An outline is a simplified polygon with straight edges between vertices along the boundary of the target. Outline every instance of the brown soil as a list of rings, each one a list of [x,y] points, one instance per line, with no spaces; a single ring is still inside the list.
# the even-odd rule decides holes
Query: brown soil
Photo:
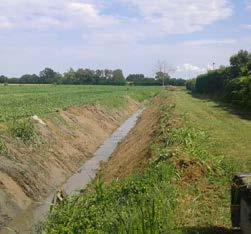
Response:
[[[136,171],[140,171],[144,168],[148,161],[151,156],[150,150],[150,146],[154,138],[155,132],[158,125],[160,114],[160,110],[159,106],[161,99],[157,97],[153,102],[143,113],[139,119],[137,124],[135,128],[131,131],[124,141],[119,145],[107,163],[103,164],[102,168],[100,172],[102,179],[106,184],[114,180],[122,178],[127,176],[131,174]]]
[[[8,151],[7,155],[0,155],[0,227],[8,222],[21,211],[25,209],[30,205],[32,201],[39,201],[60,185],[78,169],[95,151],[100,144],[119,126],[134,112],[139,108],[139,104],[133,101],[128,99],[128,105],[122,110],[110,110],[96,106],[86,107],[73,107],[64,111],[60,111],[56,114],[43,120],[46,126],[38,122],[34,122],[39,136],[37,142],[26,146],[22,141],[11,138],[5,131],[1,131],[4,136]]]

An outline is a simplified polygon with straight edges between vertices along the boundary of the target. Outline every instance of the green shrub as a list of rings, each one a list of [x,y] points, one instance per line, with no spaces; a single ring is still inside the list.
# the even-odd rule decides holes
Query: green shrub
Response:
[[[196,79],[191,79],[193,80],[188,80],[186,83],[186,89],[192,92],[194,92],[195,91]]]
[[[251,77],[240,77],[242,78],[237,78],[228,82],[225,89],[225,97],[226,101],[230,102],[233,104],[249,109],[251,109]]]
[[[7,152],[7,148],[5,144],[1,138],[0,141],[0,154],[6,153]]]
[[[204,94],[213,94],[222,92],[224,88],[224,85],[226,77],[223,69],[219,69],[217,70],[209,71],[205,74],[199,75],[196,80],[195,88],[196,92]]]
[[[32,120],[16,120],[9,126],[9,130],[12,136],[16,138],[20,139],[24,142],[26,143],[34,140],[36,136],[34,124],[30,121]]]

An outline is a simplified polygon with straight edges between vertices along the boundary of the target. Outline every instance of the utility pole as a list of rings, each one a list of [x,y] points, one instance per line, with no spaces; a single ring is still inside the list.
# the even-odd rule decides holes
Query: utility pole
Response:
[[[166,71],[165,66],[166,66],[164,62],[163,64],[163,88],[165,88],[165,69]]]

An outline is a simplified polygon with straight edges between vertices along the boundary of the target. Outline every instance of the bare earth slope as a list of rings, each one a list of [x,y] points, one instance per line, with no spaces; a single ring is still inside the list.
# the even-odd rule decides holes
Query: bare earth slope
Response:
[[[160,111],[161,99],[158,97],[153,100],[153,101],[147,108],[143,113],[138,122],[136,126],[130,133],[124,141],[118,146],[116,150],[113,154],[108,162],[104,164],[101,171],[102,178],[106,184],[116,179],[120,179],[129,175],[136,171],[141,171],[148,162],[148,161],[151,156],[150,150],[150,146],[154,138],[154,134],[156,130],[159,126],[158,122],[160,117]]]
[[[7,133],[4,137],[8,148],[8,156],[1,156],[0,171],[0,228],[9,221],[22,210],[28,207],[34,201],[38,201],[44,197],[51,191],[58,187],[92,155],[100,144],[126,119],[139,108],[139,104],[129,99],[126,107],[122,110],[110,110],[96,106],[92,106],[83,108],[79,107],[73,107],[63,111],[59,111],[58,115],[55,115],[43,120],[46,126],[35,120],[36,129],[38,134],[38,140],[36,144],[26,146],[22,141],[14,140]]]

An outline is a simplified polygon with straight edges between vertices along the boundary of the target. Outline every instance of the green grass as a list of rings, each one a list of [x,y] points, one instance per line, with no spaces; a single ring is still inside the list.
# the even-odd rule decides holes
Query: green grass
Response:
[[[98,180],[93,191],[87,191],[82,195],[70,198],[63,204],[57,207],[49,217],[44,227],[46,233],[186,233],[231,233],[230,226],[230,186],[232,175],[238,171],[250,171],[251,154],[251,122],[220,108],[213,102],[194,98],[182,89],[166,93],[161,96],[175,104],[162,106],[159,128],[155,135],[154,142],[151,146],[152,157],[147,168],[143,174],[132,176],[121,181],[116,181],[106,187]]]
[[[176,107],[178,112],[186,116],[189,125],[202,130],[210,136],[210,140],[203,143],[202,148],[208,151],[213,155],[224,155],[228,160],[232,160],[234,165],[234,163],[238,162],[238,170],[247,171],[251,171],[251,121],[247,119],[242,119],[240,116],[231,114],[230,112],[221,108],[216,102],[195,98],[185,92],[181,91],[175,93]]]
[[[179,204],[176,210],[177,215],[175,219],[176,225],[183,228],[192,226],[192,230],[200,230],[198,233],[212,233],[211,228],[216,233],[230,233],[231,222],[230,221],[230,186],[233,175],[239,172],[251,172],[251,121],[232,114],[232,110],[224,110],[219,104],[209,100],[195,98],[184,91],[177,91],[172,94],[176,107],[176,111],[181,117],[183,123],[183,127],[172,130],[171,137],[179,149],[179,158],[188,160],[198,163],[197,167],[191,167],[191,170],[202,169],[203,171],[198,178],[186,179],[186,183],[182,183],[178,191],[177,199]],[[181,176],[189,172],[189,168],[181,171]],[[224,226],[224,230],[219,228]]]
[[[24,85],[20,86],[16,85],[11,85],[7,86],[0,86],[0,122],[4,122],[10,120],[28,117],[34,115],[43,116],[49,113],[55,112],[56,110],[75,105],[79,106],[86,105],[98,104],[109,107],[117,108],[122,107],[125,102],[125,97],[128,96],[138,101],[143,101],[155,95],[159,92],[160,88],[156,87],[137,87],[91,86],[74,86],[66,85],[68,86],[46,85]]]

